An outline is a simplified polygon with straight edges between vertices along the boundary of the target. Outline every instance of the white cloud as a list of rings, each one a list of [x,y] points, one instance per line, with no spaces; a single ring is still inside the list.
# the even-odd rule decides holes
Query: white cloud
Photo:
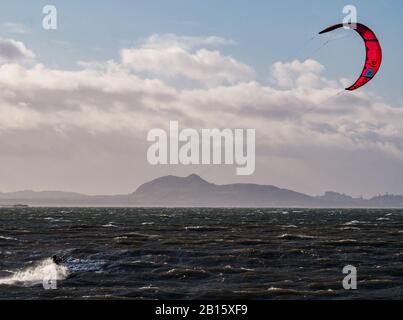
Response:
[[[132,150],[137,154],[145,154],[144,143],[147,131],[156,127],[166,127],[170,120],[179,120],[182,127],[205,128],[253,128],[257,129],[258,159],[267,172],[267,179],[282,173],[290,182],[282,183],[289,188],[297,185],[292,177],[293,169],[279,166],[275,168],[269,167],[273,157],[281,159],[280,163],[288,162],[295,158],[299,159],[297,168],[336,180],[345,173],[343,167],[349,166],[350,162],[329,173],[328,164],[337,159],[350,159],[353,154],[359,153],[357,164],[351,164],[350,175],[360,171],[362,162],[381,157],[388,163],[400,163],[403,159],[403,107],[389,105],[366,90],[338,95],[343,86],[340,82],[327,79],[324,75],[324,66],[313,60],[275,63],[272,69],[273,85],[266,85],[251,79],[251,68],[232,58],[224,56],[218,51],[212,51],[202,48],[194,52],[180,45],[160,48],[144,47],[123,50],[122,61],[115,61],[81,64],[81,70],[75,71],[50,69],[41,64],[29,67],[11,61],[0,66],[0,144],[2,148],[2,156],[25,158],[37,150],[48,157],[92,151],[95,158],[100,150],[110,149],[111,154]],[[176,87],[164,78],[179,75],[209,84],[209,88],[201,84],[191,89]],[[29,52],[22,43],[7,40],[22,52]],[[297,171],[301,181],[310,178]],[[153,72],[153,77],[144,76],[143,71]],[[311,183],[329,185],[320,180]],[[390,179],[394,179],[394,173],[389,173]],[[317,162],[322,163],[310,169]]]
[[[249,73],[241,68],[238,75],[234,71],[240,63],[236,60],[223,57],[218,51],[213,52],[203,49],[192,55],[180,48],[169,48],[162,52],[152,49],[125,49],[121,63],[113,61],[95,64],[83,64],[80,71],[52,70],[41,64],[29,68],[16,63],[8,63],[0,66],[1,120],[1,130],[47,126],[64,129],[78,127],[91,132],[117,130],[132,131],[168,121],[173,117],[190,124],[213,127],[240,126],[256,127],[262,136],[268,137],[265,143],[273,146],[284,145],[313,145],[349,149],[357,147],[364,148],[374,148],[403,157],[403,148],[400,141],[403,137],[403,109],[380,103],[379,99],[370,100],[361,94],[347,94],[338,96],[340,85],[323,77],[324,66],[313,60],[274,64],[272,76],[275,82],[272,87],[253,81],[241,81],[243,73]],[[144,62],[144,68],[166,76],[185,74],[191,78],[207,81],[213,78],[239,82],[229,85],[216,85],[208,88],[180,89],[168,84],[154,76],[150,79],[133,74],[128,65],[131,60],[136,61],[135,71],[143,71],[140,60]],[[18,43],[18,47],[28,51],[22,43]]]
[[[297,60],[289,63],[285,63],[279,62],[275,63],[272,68],[272,75],[274,80],[279,86],[284,88],[303,87],[307,87],[309,88],[321,86],[322,87],[329,86],[330,82],[321,76],[325,68],[315,60],[309,59],[307,61],[301,62]]]
[[[233,40],[215,36],[203,37],[197,37],[181,36],[174,34],[153,34],[142,42],[141,45],[142,48],[155,49],[178,47],[183,49],[188,50],[192,49],[196,47],[209,46],[216,47],[218,46],[233,45],[237,43]]]
[[[166,35],[153,35],[143,43],[140,47],[129,49],[124,49],[121,53],[123,64],[130,66],[135,72],[147,72],[155,76],[161,76],[169,78],[174,78],[179,76],[198,81],[210,85],[215,85],[223,83],[233,83],[253,79],[254,75],[254,71],[248,66],[235,60],[235,59],[229,56],[224,56],[217,50],[210,50],[203,48],[194,51],[193,49],[198,46],[223,45],[232,43],[232,41],[217,37],[181,37],[171,34]]]
[[[129,66],[138,72],[149,72],[153,74],[172,78],[181,76],[208,84],[219,84],[224,82],[233,83],[239,81],[253,79],[253,73],[252,69],[230,57],[222,56],[220,52],[201,49],[194,53],[190,53],[178,47],[174,48],[160,49],[126,49],[122,51],[122,55],[123,63]]]
[[[12,22],[6,22],[2,25],[5,30],[11,33],[18,34],[26,34],[31,32],[31,29],[27,26],[25,24]]]

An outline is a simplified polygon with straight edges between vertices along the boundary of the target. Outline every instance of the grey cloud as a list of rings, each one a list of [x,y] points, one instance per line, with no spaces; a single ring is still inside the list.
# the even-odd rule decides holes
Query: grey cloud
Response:
[[[23,43],[21,42],[10,39],[1,39],[0,37],[0,61],[2,60],[7,62],[14,61],[18,61],[28,59],[33,59],[35,56],[33,52],[27,49]]]

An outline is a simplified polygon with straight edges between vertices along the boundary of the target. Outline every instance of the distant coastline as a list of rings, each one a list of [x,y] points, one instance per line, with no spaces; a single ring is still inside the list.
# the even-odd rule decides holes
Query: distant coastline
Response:
[[[28,205],[22,204],[6,205],[2,204],[1,203],[0,208],[27,208],[31,207]]]
[[[327,192],[321,196],[312,196],[286,189],[282,189],[271,185],[241,184],[219,185],[209,182],[194,174],[186,177],[166,176],[153,180],[142,185],[133,193],[121,195],[111,195],[107,196],[101,195],[92,196],[71,192],[49,191],[38,192],[32,191],[24,191],[9,193],[0,193],[0,208],[22,208],[43,206],[48,207],[209,207],[240,208],[244,207],[251,208],[403,208],[403,196],[395,195],[389,195],[377,196],[369,199],[359,198],[354,198],[348,195],[334,192]]]

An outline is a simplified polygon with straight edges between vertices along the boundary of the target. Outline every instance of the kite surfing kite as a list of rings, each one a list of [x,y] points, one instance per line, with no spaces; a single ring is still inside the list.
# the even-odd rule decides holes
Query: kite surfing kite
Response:
[[[362,24],[358,23],[353,25],[347,24],[338,24],[327,28],[320,32],[319,34],[327,33],[343,27],[353,29],[361,36],[365,43],[366,49],[366,59],[364,67],[362,72],[360,76],[356,82],[351,86],[345,89],[349,91],[353,91],[363,86],[373,79],[379,70],[382,62],[382,49],[378,39],[373,31],[369,28]]]

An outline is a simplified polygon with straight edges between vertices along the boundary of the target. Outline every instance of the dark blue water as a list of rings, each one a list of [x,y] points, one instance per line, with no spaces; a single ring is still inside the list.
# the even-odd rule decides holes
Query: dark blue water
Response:
[[[27,209],[0,209],[0,299],[97,299],[101,298],[162,299],[346,299],[352,298],[371,299],[403,298],[403,210],[337,210],[209,209],[117,209],[27,208]],[[354,265],[358,271],[358,291],[345,291],[342,285],[343,275],[342,270],[345,265]],[[44,290],[43,280],[50,271],[57,282],[57,290]],[[61,265],[54,264],[51,257],[55,254],[64,259]]]

